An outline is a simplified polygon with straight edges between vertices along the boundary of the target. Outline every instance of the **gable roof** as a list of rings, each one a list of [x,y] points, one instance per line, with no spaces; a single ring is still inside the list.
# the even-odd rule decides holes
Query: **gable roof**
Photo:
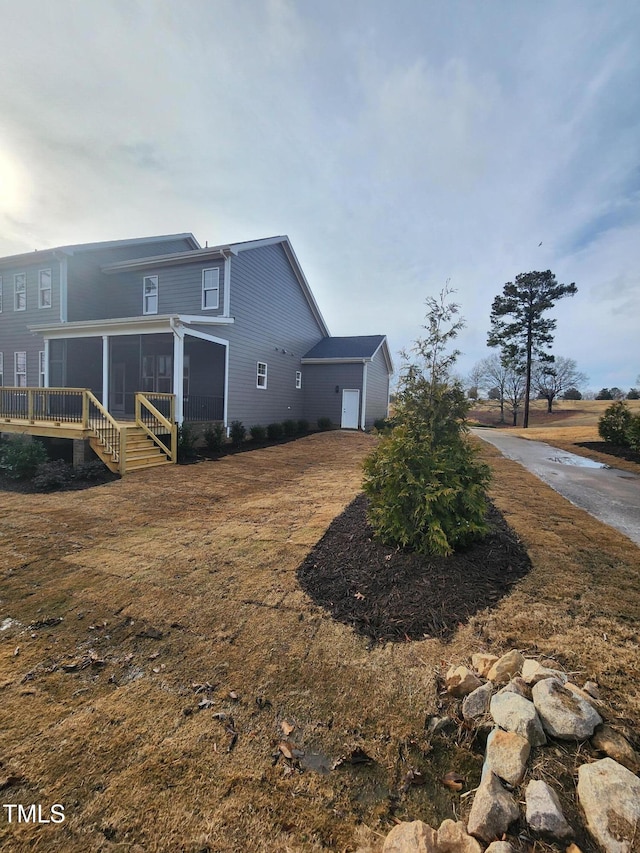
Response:
[[[139,238],[130,238],[126,239],[66,245],[9,256],[0,259],[0,265],[12,265],[30,263],[54,257],[58,254],[67,255],[72,255],[80,253],[112,248],[123,248],[137,245],[142,246],[170,240],[184,240],[192,245],[192,250],[200,248],[199,243],[191,232],[177,234],[161,235]]]
[[[303,356],[302,363],[325,363],[330,362],[337,363],[370,362],[381,348],[387,365],[388,372],[393,373],[393,365],[389,351],[386,335],[371,335],[367,336],[325,337]]]

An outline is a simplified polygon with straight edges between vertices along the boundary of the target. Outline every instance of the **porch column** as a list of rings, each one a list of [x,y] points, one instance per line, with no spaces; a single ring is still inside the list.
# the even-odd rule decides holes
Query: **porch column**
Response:
[[[49,376],[49,368],[50,346],[50,342],[48,338],[44,338],[44,387],[50,387]]]
[[[175,396],[175,416],[177,424],[182,424],[183,420],[184,359],[184,329],[172,325],[173,337],[173,392]]]
[[[109,409],[109,339],[107,335],[102,335],[102,404],[108,411]]]

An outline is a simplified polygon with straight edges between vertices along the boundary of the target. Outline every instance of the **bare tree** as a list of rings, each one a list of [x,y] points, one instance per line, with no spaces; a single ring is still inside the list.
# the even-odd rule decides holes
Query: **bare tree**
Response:
[[[517,417],[525,401],[526,391],[526,366],[516,361],[505,361],[506,372],[504,390],[505,400],[512,414],[512,425],[517,427]]]
[[[532,386],[537,394],[547,400],[547,412],[551,414],[554,400],[564,391],[570,388],[578,388],[588,382],[588,377],[583,373],[577,370],[576,360],[559,356],[551,362],[535,362],[532,371]]]
[[[500,423],[504,422],[505,387],[509,373],[509,367],[506,367],[499,355],[494,354],[479,361],[474,368],[471,375],[477,378],[477,386],[484,389],[488,392],[495,390],[497,391],[495,398],[500,402]],[[489,393],[489,399],[495,396]]]

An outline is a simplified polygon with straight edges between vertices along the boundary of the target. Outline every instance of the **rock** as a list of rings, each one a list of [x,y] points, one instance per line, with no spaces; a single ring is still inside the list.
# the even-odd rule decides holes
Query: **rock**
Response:
[[[549,734],[558,738],[572,740],[582,740],[590,737],[593,733],[596,726],[602,723],[602,719],[592,705],[562,684],[559,680],[551,678],[540,681],[534,685],[532,692],[534,705],[539,714],[544,730]]]
[[[519,810],[514,798],[504,789],[499,780],[493,773],[489,773],[481,783],[476,792],[468,821],[467,827],[468,833],[487,842],[500,839],[511,824],[519,818]]]
[[[515,649],[513,649],[498,659],[492,666],[487,674],[487,678],[491,681],[497,684],[503,684],[520,673],[525,659],[523,655]]]
[[[463,718],[469,722],[480,719],[488,713],[493,688],[491,682],[486,682],[465,697],[462,704],[462,710]]]
[[[531,687],[526,683],[522,677],[516,676],[497,692],[511,692],[516,693],[531,701],[532,695]]]
[[[472,665],[475,672],[482,677],[486,677],[491,668],[498,660],[497,656],[485,653],[472,654]]]
[[[600,700],[601,698],[599,687],[596,682],[591,681],[587,681],[583,686],[582,690],[597,700]]]
[[[602,718],[605,719],[608,715],[607,709],[604,703],[598,699],[597,699],[585,690],[570,682],[566,682],[565,687],[586,702],[596,709]]]
[[[511,692],[501,692],[492,697],[490,705],[490,712],[496,724],[503,729],[514,732],[526,738],[533,747],[545,744],[546,738],[534,704],[518,694]]]
[[[447,818],[441,825],[437,833],[437,853],[482,853],[482,849],[477,840],[469,835],[463,822],[456,822]]]
[[[597,750],[604,753],[634,773],[640,772],[640,757],[623,735],[605,723],[597,727],[591,740],[592,746]]]
[[[522,668],[522,677],[527,684],[532,685],[543,679],[553,677],[557,678],[564,683],[567,679],[566,675],[558,670],[543,666],[540,662],[533,659],[525,659]]]
[[[595,840],[606,853],[636,853],[640,845],[640,779],[629,770],[609,757],[579,767],[577,791],[579,803],[585,813],[587,828]]]
[[[384,842],[383,853],[437,853],[437,832],[430,826],[421,821],[417,820],[410,822],[404,822],[397,825],[390,831]]]
[[[525,793],[526,809],[526,819],[529,826],[534,832],[549,838],[564,840],[571,838],[574,833],[564,816],[557,794],[546,782],[539,780],[533,780],[528,783]]]
[[[482,683],[476,675],[466,667],[460,666],[458,667],[451,667],[446,674],[445,680],[447,692],[456,697],[464,697],[480,687]]]
[[[489,770],[511,786],[519,785],[524,776],[531,747],[527,739],[516,733],[494,728],[488,737],[487,742],[483,775]]]
[[[485,853],[514,853],[514,849],[510,843],[505,841],[495,841],[490,844],[486,849]]]
[[[582,853],[581,849],[574,843],[571,843],[566,849],[565,853]]]

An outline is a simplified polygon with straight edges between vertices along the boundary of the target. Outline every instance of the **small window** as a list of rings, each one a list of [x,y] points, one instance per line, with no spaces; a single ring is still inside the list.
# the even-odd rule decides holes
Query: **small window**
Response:
[[[0,352],[0,386],[1,388],[4,384],[4,371],[3,358],[3,354],[4,353]]]
[[[39,352],[39,387],[45,387],[45,350]]]
[[[14,352],[14,359],[15,385],[17,387],[27,387],[27,381],[26,352]]]
[[[39,271],[39,308],[51,308],[51,303],[52,290],[51,283],[51,270],[49,269]]]
[[[202,309],[217,309],[219,306],[219,269],[216,268],[212,269],[204,269],[202,272]]]
[[[0,314],[2,311],[2,276],[0,276]]]
[[[26,310],[26,273],[19,273],[14,276],[14,310],[19,311]]]
[[[300,371],[296,371],[295,380],[295,388],[297,389],[301,389],[302,385],[302,372]]]
[[[263,389],[267,389],[267,364],[262,362],[257,362],[257,388]]]
[[[143,282],[143,314],[158,314],[158,278],[157,274],[152,276],[145,276]]]

